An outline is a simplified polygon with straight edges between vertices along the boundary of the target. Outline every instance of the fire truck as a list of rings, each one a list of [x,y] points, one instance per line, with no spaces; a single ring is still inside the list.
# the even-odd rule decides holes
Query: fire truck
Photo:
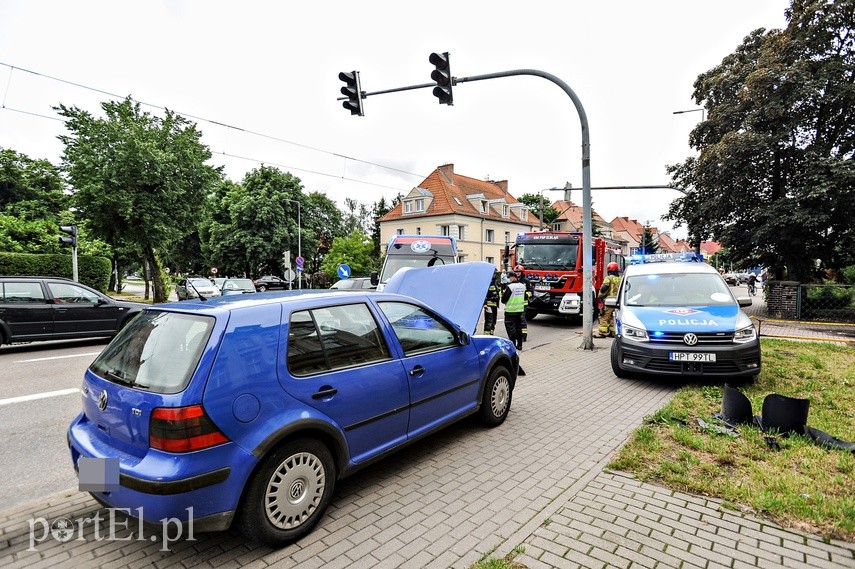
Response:
[[[583,241],[583,234],[579,232],[545,232],[525,232],[518,234],[513,245],[505,245],[504,266],[511,269],[518,265],[523,266],[525,277],[532,293],[525,315],[530,320],[542,312],[572,317],[581,317],[583,310],[583,248],[579,246]],[[593,280],[588,286],[592,287],[594,300],[606,274],[605,268],[611,262],[618,262],[622,272],[626,264],[620,244],[601,237],[594,237],[592,245],[592,264]]]

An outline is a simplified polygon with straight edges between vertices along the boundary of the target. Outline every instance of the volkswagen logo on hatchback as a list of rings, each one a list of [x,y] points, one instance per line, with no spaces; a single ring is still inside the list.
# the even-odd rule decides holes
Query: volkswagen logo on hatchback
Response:
[[[698,342],[698,337],[693,333],[688,333],[684,335],[683,340],[685,344],[689,346],[693,346],[697,344]]]
[[[106,409],[108,401],[108,396],[106,390],[105,390],[103,391],[102,391],[98,398],[98,407],[102,412]]]

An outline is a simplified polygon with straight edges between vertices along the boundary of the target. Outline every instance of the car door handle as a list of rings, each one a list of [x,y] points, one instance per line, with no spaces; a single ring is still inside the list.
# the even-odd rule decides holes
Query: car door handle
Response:
[[[425,373],[425,369],[422,365],[417,365],[408,373],[412,376],[417,376],[422,375]]]
[[[337,389],[333,388],[329,386],[325,386],[312,395],[312,399],[321,399],[332,396],[337,394]]]

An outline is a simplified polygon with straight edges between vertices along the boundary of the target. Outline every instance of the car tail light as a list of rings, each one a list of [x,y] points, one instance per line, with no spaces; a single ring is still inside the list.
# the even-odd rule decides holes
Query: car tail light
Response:
[[[228,442],[228,439],[205,413],[201,405],[195,405],[186,407],[170,408],[156,408],[152,411],[149,430],[150,447],[161,450],[178,453],[195,451]]]

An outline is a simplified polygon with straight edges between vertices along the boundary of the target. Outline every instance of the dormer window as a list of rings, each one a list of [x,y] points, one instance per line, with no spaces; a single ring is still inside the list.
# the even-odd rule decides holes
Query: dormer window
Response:
[[[417,199],[405,200],[404,203],[404,213],[407,214],[417,212],[425,212],[425,201],[422,197]]]
[[[413,209],[413,202],[410,200],[408,200],[404,202],[404,213],[412,213]]]
[[[417,212],[421,212],[425,211],[425,208],[424,199],[420,198],[415,200],[415,208]]]
[[[527,221],[528,215],[528,210],[526,209],[521,209],[519,212],[519,216],[521,221]]]
[[[486,200],[481,200],[480,203],[480,213],[484,214],[488,213],[488,201]]]
[[[509,207],[507,204],[503,204],[502,207],[502,217],[504,218],[508,218],[509,216]]]

